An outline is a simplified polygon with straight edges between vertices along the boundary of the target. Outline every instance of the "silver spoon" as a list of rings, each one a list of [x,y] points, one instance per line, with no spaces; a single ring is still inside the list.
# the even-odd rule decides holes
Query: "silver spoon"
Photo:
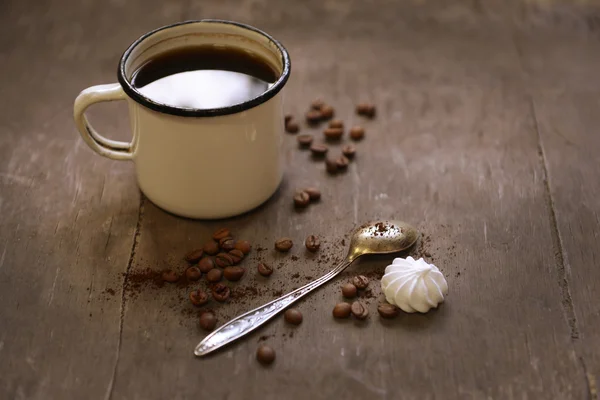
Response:
[[[361,256],[369,254],[385,254],[399,252],[407,249],[415,243],[418,237],[418,233],[414,227],[402,221],[387,221],[363,225],[354,232],[350,242],[349,252],[343,261],[328,273],[308,284],[264,305],[243,314],[235,318],[207,336],[196,347],[194,353],[198,356],[204,356],[242,337],[262,325],[296,301],[330,280],[347,268],[351,263]]]

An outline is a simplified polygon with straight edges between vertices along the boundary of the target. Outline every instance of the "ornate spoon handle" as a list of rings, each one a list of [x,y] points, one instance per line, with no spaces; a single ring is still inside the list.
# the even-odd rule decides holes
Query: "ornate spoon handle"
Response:
[[[243,314],[235,318],[207,336],[196,347],[194,352],[196,356],[204,356],[222,347],[254,330],[265,323],[293,303],[336,276],[350,265],[353,260],[347,259],[338,264],[333,270],[310,283],[264,305]]]

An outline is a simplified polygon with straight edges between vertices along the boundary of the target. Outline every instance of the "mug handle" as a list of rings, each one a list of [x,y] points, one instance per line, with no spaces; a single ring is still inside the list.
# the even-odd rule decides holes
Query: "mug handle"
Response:
[[[126,95],[119,83],[108,84],[93,86],[82,91],[77,97],[74,104],[74,117],[75,123],[83,139],[89,146],[94,151],[103,156],[116,160],[133,160],[132,142],[125,142],[108,139],[99,134],[89,123],[85,115],[87,108],[96,103],[109,101],[126,100]]]

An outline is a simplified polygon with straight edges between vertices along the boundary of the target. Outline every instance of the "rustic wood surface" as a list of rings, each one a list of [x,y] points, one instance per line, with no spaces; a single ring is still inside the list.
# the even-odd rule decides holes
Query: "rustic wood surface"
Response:
[[[594,3],[547,1],[408,1],[198,2],[50,0],[42,3],[6,0],[0,6],[0,399],[163,399],[167,398],[280,399],[378,398],[397,399],[597,399],[600,373],[600,134],[600,7]],[[332,178],[304,152],[297,149],[293,135],[285,135],[286,177],[278,193],[258,210],[224,221],[192,221],[167,214],[145,199],[136,187],[133,164],[104,159],[92,153],[79,138],[71,118],[74,96],[88,85],[113,82],[119,56],[128,44],[150,29],[180,20],[208,17],[231,19],[256,25],[280,39],[292,54],[293,73],[286,91],[286,110],[300,117],[313,97],[325,98],[347,124],[363,123],[368,133],[347,173]],[[211,304],[221,323],[325,272],[346,252],[341,240],[358,224],[380,218],[400,218],[413,224],[424,233],[423,248],[448,279],[450,291],[446,304],[425,315],[402,315],[394,321],[381,321],[375,310],[381,294],[376,281],[371,283],[373,298],[366,298],[371,314],[366,322],[332,320],[331,309],[341,299],[339,284],[360,271],[375,277],[391,259],[386,257],[364,260],[298,305],[305,317],[302,325],[292,328],[280,318],[208,359],[195,359],[191,350],[204,335],[197,325],[197,311],[185,301],[189,287],[139,284],[141,271],[184,267],[183,254],[207,240],[214,229],[224,225],[256,245],[239,288],[257,287],[256,294],[239,297],[224,305]],[[130,134],[125,104],[95,106],[89,114],[99,130],[124,141]],[[290,204],[293,192],[304,185],[316,185],[323,190],[323,201],[298,214]],[[277,351],[276,364],[264,369],[253,359],[259,342],[267,343]],[[364,122],[353,114],[353,104],[364,99],[378,104],[378,118]],[[306,254],[300,244],[307,234],[318,234],[326,243],[317,257]],[[297,242],[290,256],[273,253],[273,240],[288,235]],[[259,278],[253,269],[259,259],[277,266],[270,279]]]

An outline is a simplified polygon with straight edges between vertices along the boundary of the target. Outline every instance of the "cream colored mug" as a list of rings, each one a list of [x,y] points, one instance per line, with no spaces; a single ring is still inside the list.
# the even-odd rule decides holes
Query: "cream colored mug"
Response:
[[[183,22],[157,29],[142,36],[126,50],[120,60],[118,71],[118,83],[90,87],[79,94],[74,103],[74,120],[83,139],[96,153],[112,159],[134,161],[138,184],[145,196],[162,209],[184,217],[207,219],[223,218],[249,211],[266,201],[277,190],[283,175],[280,148],[283,128],[282,91],[290,75],[290,60],[286,49],[269,35],[253,27],[238,23],[218,20],[201,20]],[[180,108],[159,103],[143,95],[131,82],[133,73],[150,59],[164,52],[197,45],[226,46],[255,54],[278,72],[279,78],[257,97],[245,102],[224,108],[204,109]],[[132,142],[115,141],[101,135],[87,122],[85,110],[96,102],[124,100],[128,103],[132,132]]]

